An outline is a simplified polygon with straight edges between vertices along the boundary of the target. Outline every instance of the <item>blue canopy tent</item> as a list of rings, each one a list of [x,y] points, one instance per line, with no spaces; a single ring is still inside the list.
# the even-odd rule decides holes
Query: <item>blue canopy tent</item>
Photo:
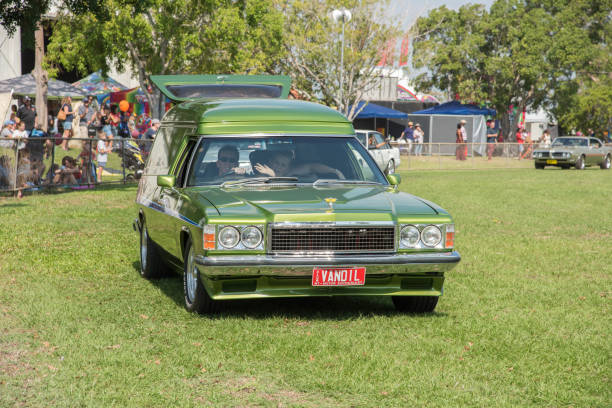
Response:
[[[466,120],[467,141],[478,154],[483,154],[486,144],[486,117],[496,116],[496,111],[488,108],[483,108],[470,104],[463,104],[457,101],[451,101],[430,108],[410,113],[408,116],[410,121],[419,122],[425,134],[425,143],[454,143],[457,124],[462,120]],[[444,151],[447,147],[448,153],[453,151],[452,147],[446,145]]]
[[[412,112],[412,114],[426,115],[430,114],[449,115],[459,115],[463,116],[468,115],[476,115],[495,116],[497,112],[493,109],[485,108],[479,108],[478,106],[470,104],[462,104],[457,101],[451,101],[420,111]]]
[[[386,120],[385,125],[385,136],[389,136],[389,119],[404,120],[408,119],[408,114],[389,108],[379,105],[362,101],[357,104],[355,109],[358,113],[354,120],[369,119],[374,119],[374,129],[377,129],[377,120],[380,119]],[[352,105],[348,110],[352,109]],[[367,105],[363,106],[367,103]]]

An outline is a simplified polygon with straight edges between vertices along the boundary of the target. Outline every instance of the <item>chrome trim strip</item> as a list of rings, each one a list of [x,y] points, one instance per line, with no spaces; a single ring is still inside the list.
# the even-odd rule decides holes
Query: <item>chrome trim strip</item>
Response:
[[[356,256],[352,255],[336,255],[307,257],[299,256],[244,255],[234,256],[196,256],[195,261],[200,267],[203,274],[209,276],[229,275],[234,276],[256,276],[260,275],[283,276],[311,276],[313,267],[366,267],[368,275],[377,274],[404,274],[420,272],[447,272],[456,266],[461,260],[460,254],[456,251],[451,252],[411,254],[377,255]]]

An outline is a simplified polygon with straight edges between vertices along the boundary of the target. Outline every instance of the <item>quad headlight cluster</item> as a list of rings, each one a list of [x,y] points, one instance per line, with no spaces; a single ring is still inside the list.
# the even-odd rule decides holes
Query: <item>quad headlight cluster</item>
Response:
[[[399,249],[451,249],[454,245],[454,224],[441,224],[437,225],[429,224],[409,224],[400,226]]]
[[[263,249],[263,226],[257,225],[207,225],[204,229],[204,249],[239,250],[250,250]]]

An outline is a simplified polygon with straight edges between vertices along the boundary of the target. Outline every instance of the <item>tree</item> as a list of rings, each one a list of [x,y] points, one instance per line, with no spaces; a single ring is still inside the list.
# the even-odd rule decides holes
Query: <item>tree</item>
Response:
[[[282,35],[282,16],[276,11],[269,12],[270,0],[233,1],[229,0],[152,0],[141,9],[117,0],[106,0],[101,3],[109,19],[101,20],[93,13],[78,15],[64,15],[57,21],[49,47],[47,62],[52,66],[60,63],[69,69],[76,68],[82,75],[100,69],[106,73],[112,63],[119,71],[129,66],[137,75],[140,86],[147,96],[154,117],[160,117],[163,112],[163,99],[158,91],[154,89],[149,79],[151,74],[204,73],[256,73],[271,71],[279,57],[279,52]]]
[[[535,2],[519,0],[497,0],[488,11],[481,5],[467,5],[454,12],[443,7],[432,11],[427,17],[420,18],[417,22],[419,37],[415,40],[414,59],[416,68],[428,68],[417,80],[419,88],[437,87],[459,95],[463,101],[485,102],[496,108],[504,136],[508,140],[518,121],[509,111],[510,106],[517,107],[519,112],[527,108],[536,109],[542,105],[553,106],[558,104],[559,88],[574,78],[578,68],[594,56],[594,45],[598,41],[591,36],[592,32],[582,29],[588,23],[598,24],[585,10],[610,0],[592,0]]]
[[[381,23],[383,6],[387,2],[375,0],[336,0],[332,1],[318,0],[277,0],[278,7],[285,15],[286,50],[283,68],[292,78],[294,85],[310,99],[322,99],[327,105],[334,105],[351,120],[358,114],[355,108],[366,92],[374,87],[378,81],[376,65],[387,42],[398,35],[399,31],[396,26]],[[334,8],[346,7],[352,14],[352,19],[344,25],[345,32],[344,65],[340,65],[342,23],[333,22],[330,13]],[[342,91],[340,87],[341,71],[343,72]],[[350,106],[354,107],[349,111]]]

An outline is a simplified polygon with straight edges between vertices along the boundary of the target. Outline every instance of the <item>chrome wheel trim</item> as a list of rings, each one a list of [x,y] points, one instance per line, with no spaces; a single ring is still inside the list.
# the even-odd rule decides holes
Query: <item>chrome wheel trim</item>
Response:
[[[143,225],[142,229],[141,238],[140,257],[141,255],[141,270],[145,270],[147,266],[146,263],[148,248],[147,249],[148,236],[147,231],[145,226]]]
[[[193,249],[190,248],[187,259],[187,264],[185,273],[186,275],[186,282],[187,296],[189,303],[193,303],[195,299],[198,279],[196,266],[195,265],[193,253]]]
[[[604,162],[604,167],[605,169],[609,169],[611,165],[611,161],[610,156],[606,156],[606,158]]]

